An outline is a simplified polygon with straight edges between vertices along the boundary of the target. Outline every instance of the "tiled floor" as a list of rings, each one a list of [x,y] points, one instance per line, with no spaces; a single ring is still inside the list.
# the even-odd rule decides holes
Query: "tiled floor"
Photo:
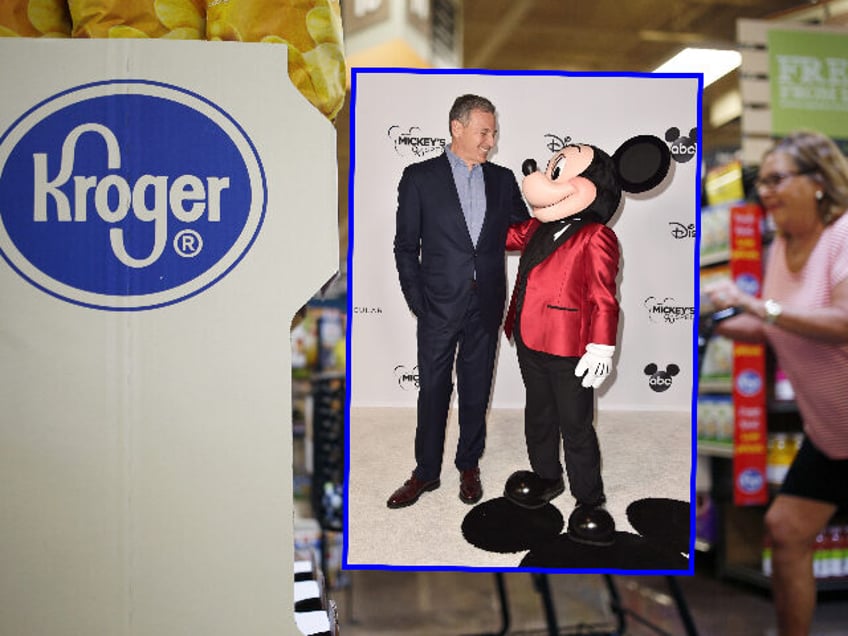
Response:
[[[551,575],[545,578],[526,573],[505,573],[503,579],[508,599],[508,619],[504,621],[498,596],[496,575],[484,572],[391,571],[353,571],[349,588],[335,590],[331,595],[338,605],[341,636],[443,636],[508,634],[512,636],[557,634],[546,615],[540,589],[547,581],[556,625],[562,634],[622,633],[631,636],[687,633],[674,601],[667,577],[611,577],[623,604],[626,609],[623,632],[610,605],[610,589],[601,575]],[[716,580],[708,563],[697,568],[695,576],[675,578],[688,606],[696,632],[701,636],[775,636],[773,610],[768,592],[745,585]],[[848,593],[830,593],[819,600],[813,636],[848,636]],[[643,624],[645,618],[661,631]]]

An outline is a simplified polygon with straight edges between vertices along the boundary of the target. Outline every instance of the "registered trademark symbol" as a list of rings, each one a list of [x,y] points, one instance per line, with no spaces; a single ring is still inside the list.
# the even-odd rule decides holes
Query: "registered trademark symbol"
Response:
[[[173,244],[175,251],[181,256],[187,258],[192,258],[201,252],[203,247],[203,241],[201,236],[197,231],[190,229],[185,229],[178,232],[174,237]]]

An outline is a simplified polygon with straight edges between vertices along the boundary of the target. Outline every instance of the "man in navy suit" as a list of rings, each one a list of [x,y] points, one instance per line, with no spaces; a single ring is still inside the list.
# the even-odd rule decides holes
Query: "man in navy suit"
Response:
[[[449,115],[451,142],[442,155],[406,167],[398,187],[397,223],[394,250],[400,285],[408,305],[417,318],[417,337],[419,388],[415,450],[416,466],[410,479],[392,494],[387,503],[390,509],[414,504],[422,493],[439,488],[447,419],[455,358],[459,407],[459,438],[454,463],[460,473],[460,500],[471,505],[481,499],[482,493],[478,462],[485,447],[486,422],[499,330],[503,318],[506,290],[505,267],[505,239],[508,226],[530,218],[513,171],[486,161],[497,136],[495,108],[488,99],[474,95],[464,95],[456,99]]]

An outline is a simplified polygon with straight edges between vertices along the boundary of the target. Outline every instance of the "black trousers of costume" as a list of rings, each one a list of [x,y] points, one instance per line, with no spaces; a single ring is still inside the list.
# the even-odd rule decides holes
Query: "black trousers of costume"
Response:
[[[601,470],[600,449],[594,425],[594,389],[581,386],[582,379],[573,375],[580,358],[557,356],[529,349],[516,337],[518,360],[526,392],[525,417],[525,437],[530,464],[534,472],[544,479],[557,479],[563,473],[559,451],[561,438],[570,491],[578,503],[592,506],[605,502]]]
[[[417,410],[417,424],[415,441],[416,477],[427,481],[439,478],[442,465],[448,410],[453,389],[453,371],[455,360],[459,409],[459,435],[454,464],[460,471],[476,467],[485,447],[486,425],[485,420],[489,402],[499,330],[485,329],[481,320],[478,295],[472,290],[463,323],[454,328],[435,327],[425,318],[419,318],[417,327],[419,392]]]

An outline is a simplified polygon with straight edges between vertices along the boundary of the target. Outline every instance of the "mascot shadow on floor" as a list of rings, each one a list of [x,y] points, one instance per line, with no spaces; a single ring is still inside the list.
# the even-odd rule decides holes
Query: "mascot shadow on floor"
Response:
[[[509,229],[506,250],[521,252],[516,283],[505,323],[505,336],[513,336],[525,391],[525,440],[531,469],[514,472],[505,483],[504,497],[482,503],[469,512],[463,523],[463,535],[475,546],[498,552],[531,550],[521,565],[553,567],[616,567],[603,563],[604,555],[618,561],[623,555],[632,564],[635,547],[649,540],[652,566],[637,562],[635,567],[680,567],[680,552],[689,552],[689,504],[664,500],[647,500],[632,503],[641,519],[644,510],[660,508],[673,532],[675,550],[657,566],[652,538],[616,532],[614,520],[606,509],[599,446],[594,424],[594,393],[612,373],[619,319],[617,285],[620,251],[617,237],[607,224],[617,211],[623,193],[646,194],[664,182],[672,158],[667,144],[653,135],[639,135],[625,141],[611,156],[594,145],[565,143],[549,160],[543,172],[532,158],[524,161],[522,190],[534,217]],[[576,504],[568,519],[567,533],[561,537],[562,517],[550,502],[564,492],[566,484],[559,455],[562,446],[568,486]],[[648,536],[664,535],[657,552],[664,556],[670,539],[662,528],[649,528]],[[681,515],[680,505],[685,508],[685,524],[669,521]],[[581,562],[587,557],[597,563]]]

